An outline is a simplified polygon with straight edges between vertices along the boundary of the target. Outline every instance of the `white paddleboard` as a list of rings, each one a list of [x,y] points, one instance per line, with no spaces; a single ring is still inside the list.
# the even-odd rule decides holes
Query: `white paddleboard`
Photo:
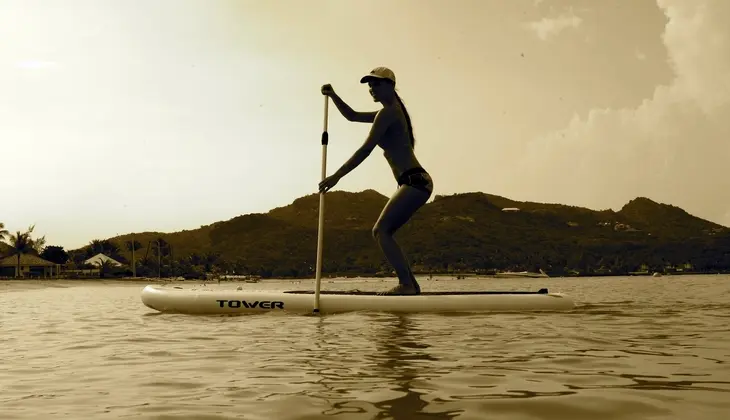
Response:
[[[538,291],[492,291],[424,292],[416,296],[380,296],[377,292],[343,291],[320,291],[319,313],[337,313],[359,311],[414,313],[491,312],[555,311],[572,310],[575,305],[572,299],[559,293],[549,293],[546,288]],[[282,291],[259,291],[208,289],[203,288],[193,289],[147,285],[141,292],[142,302],[149,308],[165,313],[200,314],[248,314],[270,312],[313,313],[314,299],[314,291],[304,290]]]

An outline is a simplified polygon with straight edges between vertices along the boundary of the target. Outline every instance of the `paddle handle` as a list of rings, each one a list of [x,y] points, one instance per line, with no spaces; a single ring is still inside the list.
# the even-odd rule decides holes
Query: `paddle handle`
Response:
[[[317,254],[316,265],[315,289],[313,313],[319,313],[319,307],[322,265],[323,245],[323,240],[325,192],[320,192],[318,230]],[[328,110],[329,96],[324,96],[324,126],[321,138],[322,152],[321,180],[326,179],[326,164],[327,156],[328,134]]]

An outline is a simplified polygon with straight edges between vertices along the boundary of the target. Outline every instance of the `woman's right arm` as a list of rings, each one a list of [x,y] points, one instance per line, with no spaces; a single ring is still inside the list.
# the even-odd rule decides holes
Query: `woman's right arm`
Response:
[[[355,122],[372,123],[377,112],[359,112],[354,110],[341,99],[334,91],[331,85],[327,84],[322,87],[322,93],[330,97],[337,108],[340,112],[348,121]]]
[[[372,123],[378,111],[368,112],[359,112],[354,110],[341,99],[338,95],[333,93],[330,97],[337,108],[345,118],[349,121],[353,122]]]

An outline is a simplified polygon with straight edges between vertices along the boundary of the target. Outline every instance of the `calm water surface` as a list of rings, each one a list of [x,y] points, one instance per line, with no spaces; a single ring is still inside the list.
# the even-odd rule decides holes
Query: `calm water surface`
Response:
[[[465,315],[402,315],[371,313],[314,316],[270,314],[247,316],[206,316],[160,315],[142,305],[139,296],[143,283],[115,282],[34,282],[0,281],[0,419],[267,419],[278,420],[333,419],[704,419],[723,420],[730,414],[730,275],[616,278],[493,279],[422,281],[423,289],[534,289],[545,287],[570,294],[580,305],[570,313]],[[384,289],[393,281],[365,280],[324,282],[324,289]],[[312,282],[272,281],[241,285],[247,289],[311,289]],[[206,287],[236,288],[230,283]]]

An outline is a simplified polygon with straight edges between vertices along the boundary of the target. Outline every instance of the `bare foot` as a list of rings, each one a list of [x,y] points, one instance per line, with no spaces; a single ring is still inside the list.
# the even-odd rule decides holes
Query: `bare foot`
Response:
[[[400,283],[387,291],[378,293],[378,295],[416,295],[420,294],[420,287],[418,287],[416,283],[412,285],[405,285]]]

